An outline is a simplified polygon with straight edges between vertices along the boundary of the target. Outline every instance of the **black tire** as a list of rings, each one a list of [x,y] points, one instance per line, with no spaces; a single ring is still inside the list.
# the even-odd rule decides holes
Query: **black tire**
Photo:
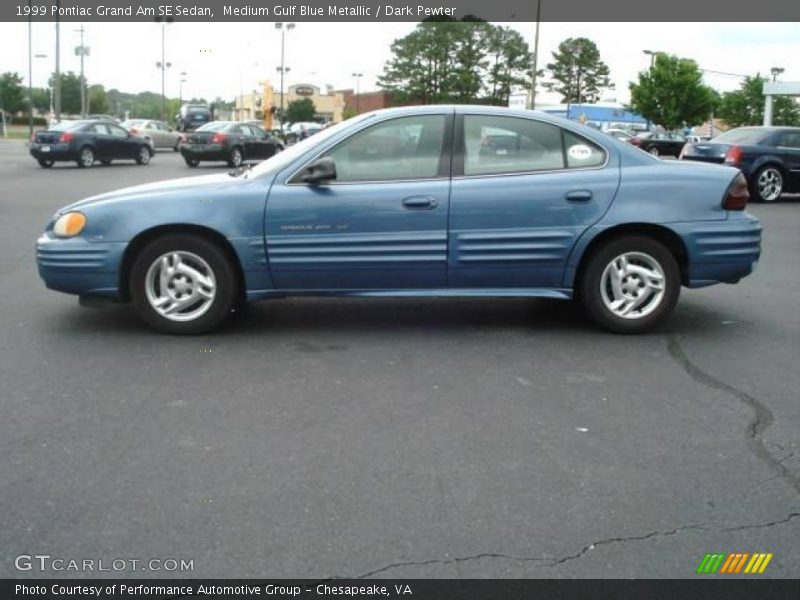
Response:
[[[176,153],[180,151],[180,139],[177,139],[173,147],[174,152],[176,152]]]
[[[643,235],[626,235],[611,240],[603,244],[588,257],[576,287],[579,299],[590,317],[600,326],[613,333],[632,334],[641,333],[652,329],[662,323],[672,312],[680,295],[681,279],[679,266],[673,254],[659,241]],[[663,273],[664,292],[659,302],[652,305],[650,312],[639,317],[627,318],[616,314],[605,304],[603,287],[608,284],[602,281],[606,267],[611,268],[611,263],[623,255],[632,253],[634,257],[643,255],[657,263]],[[637,275],[627,275],[622,281],[623,285],[632,287],[630,293],[636,296],[648,290],[641,291],[637,286]],[[641,310],[647,311],[652,302],[646,300]],[[610,289],[606,288],[605,294],[610,293]]]
[[[234,167],[240,167],[244,160],[244,156],[241,148],[235,145],[231,150],[227,160],[229,166]]]
[[[194,168],[198,166],[200,161],[196,159],[192,159],[190,158],[184,157],[185,162],[189,168]]]
[[[142,145],[138,150],[135,160],[137,164],[142,165],[147,165],[149,164],[153,154],[153,150],[147,145]]]
[[[76,162],[80,168],[86,168],[92,166],[95,158],[94,149],[89,146],[83,146],[79,151],[79,157]]]
[[[235,269],[227,255],[216,243],[200,236],[189,234],[168,234],[149,243],[135,257],[130,271],[129,286],[133,306],[140,318],[151,327],[162,333],[191,335],[209,332],[223,323],[231,312],[239,296]],[[160,257],[172,252],[188,252],[200,257],[210,268],[216,281],[214,297],[206,311],[193,320],[181,321],[172,320],[158,313],[147,298],[146,281],[148,270]]]
[[[40,158],[37,162],[43,168],[50,168],[54,165],[54,161]]]
[[[658,148],[654,146],[647,151],[651,154],[651,155],[656,157],[660,157],[660,152]]]
[[[758,201],[767,203],[777,201],[785,189],[785,184],[786,178],[782,169],[776,165],[772,164],[768,164],[763,166],[757,170],[751,180],[750,191],[753,198]],[[777,187],[770,186],[770,190],[762,189],[760,182],[761,178],[771,174],[777,179]]]

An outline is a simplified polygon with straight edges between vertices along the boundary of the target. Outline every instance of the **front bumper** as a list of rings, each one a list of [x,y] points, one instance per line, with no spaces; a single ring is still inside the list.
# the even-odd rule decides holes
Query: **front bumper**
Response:
[[[36,257],[39,274],[49,289],[77,295],[115,299],[119,298],[120,268],[123,254],[127,244],[123,242],[90,242],[80,236],[66,239],[57,238],[46,232],[36,241]]]

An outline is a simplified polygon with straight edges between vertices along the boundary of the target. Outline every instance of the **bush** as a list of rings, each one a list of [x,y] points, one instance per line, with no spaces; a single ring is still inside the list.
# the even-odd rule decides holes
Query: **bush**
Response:
[[[7,114],[6,119],[6,123],[10,125],[18,125],[27,126],[29,123],[29,118],[27,115],[15,116],[9,117]],[[47,126],[48,124],[46,117],[34,116],[33,122],[34,126]]]

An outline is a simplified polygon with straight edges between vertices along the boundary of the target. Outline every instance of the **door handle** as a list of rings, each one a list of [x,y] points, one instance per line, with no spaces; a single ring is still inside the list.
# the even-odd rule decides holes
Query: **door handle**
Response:
[[[574,190],[566,193],[565,197],[568,201],[575,202],[585,202],[591,200],[593,196],[591,191],[587,190]]]
[[[412,209],[430,209],[434,208],[438,205],[438,201],[436,198],[429,196],[413,196],[402,199],[402,203],[405,208]]]

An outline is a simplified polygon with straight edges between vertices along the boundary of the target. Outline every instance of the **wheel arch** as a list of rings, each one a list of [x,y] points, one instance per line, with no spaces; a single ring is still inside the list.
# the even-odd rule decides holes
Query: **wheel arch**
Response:
[[[219,232],[206,226],[189,224],[167,224],[155,226],[139,232],[128,244],[123,254],[119,271],[119,295],[121,300],[126,302],[130,301],[129,279],[134,260],[138,253],[150,242],[165,235],[176,234],[186,234],[197,235],[215,243],[225,252],[234,267],[238,288],[237,292],[241,299],[245,297],[246,289],[244,274],[240,260],[235,250],[227,238]]]
[[[597,249],[605,243],[626,235],[643,235],[654,239],[662,243],[675,258],[679,266],[682,284],[687,286],[689,278],[689,255],[688,250],[683,240],[675,231],[663,225],[644,223],[626,223],[613,226],[600,232],[591,239],[581,253],[577,266],[572,273],[572,278],[566,282],[575,290],[580,281],[589,259]]]

